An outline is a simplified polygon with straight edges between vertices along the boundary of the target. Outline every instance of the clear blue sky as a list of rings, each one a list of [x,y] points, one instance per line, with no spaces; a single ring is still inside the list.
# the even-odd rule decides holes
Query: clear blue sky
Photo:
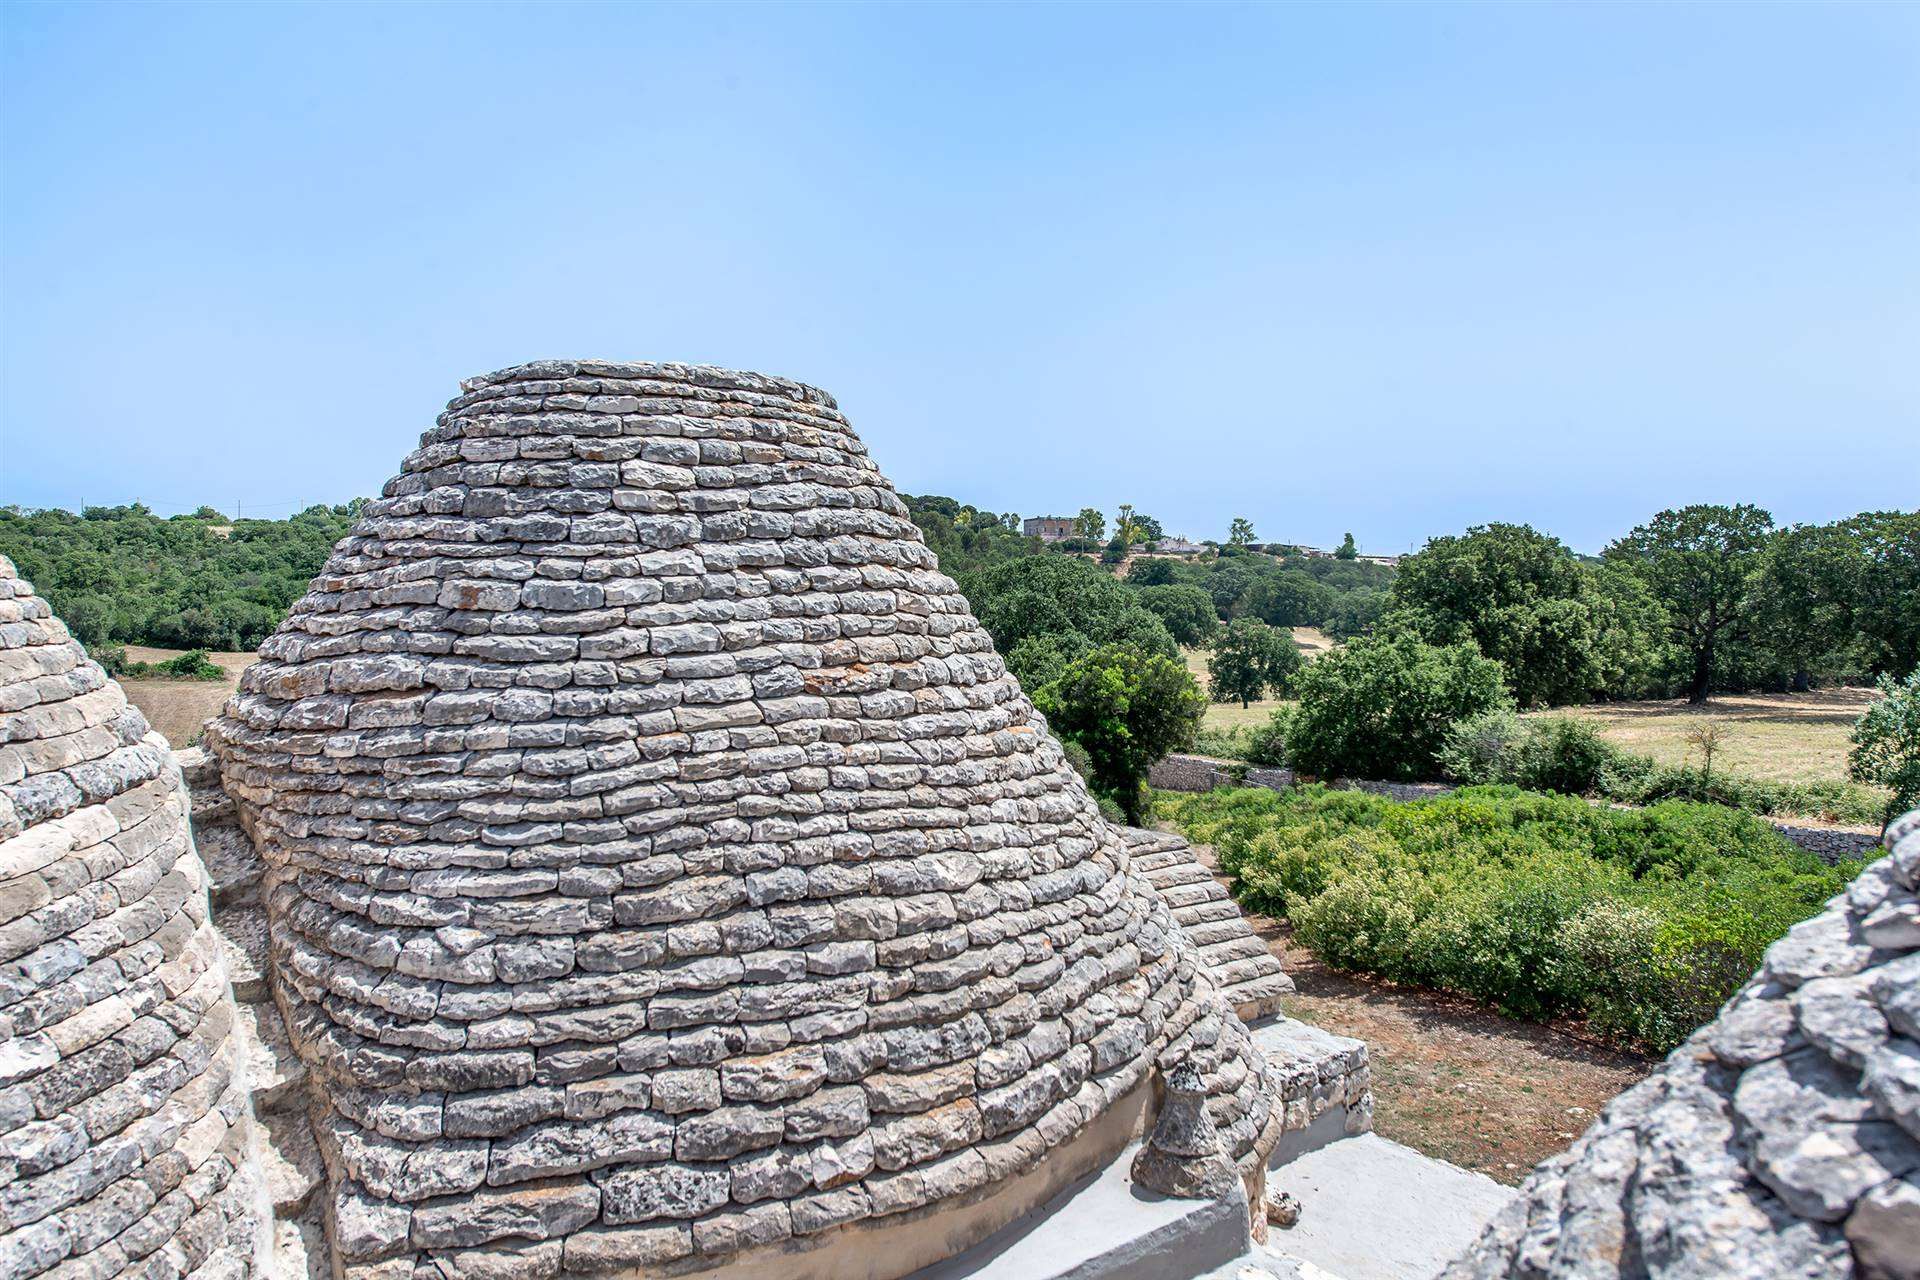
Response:
[[[1174,531],[1217,536],[1240,513],[1265,537],[1393,551],[1485,519],[1528,520],[1589,551],[1664,505],[1749,499],[1792,521],[1920,503],[1920,6],[1050,6],[33,6],[5,6],[0,192],[0,502],[70,505],[144,499],[166,513],[203,502],[265,515],[375,491],[464,376],[526,359],[576,355],[706,361],[800,377],[835,392],[897,486],[1030,515],[1131,501]]]

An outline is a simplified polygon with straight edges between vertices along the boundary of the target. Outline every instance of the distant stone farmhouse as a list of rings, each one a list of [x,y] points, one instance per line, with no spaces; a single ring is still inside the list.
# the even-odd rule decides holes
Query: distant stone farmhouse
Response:
[[[1030,537],[1037,537],[1047,543],[1061,541],[1077,536],[1076,521],[1073,517],[1041,516],[1026,518],[1023,522],[1023,535]]]

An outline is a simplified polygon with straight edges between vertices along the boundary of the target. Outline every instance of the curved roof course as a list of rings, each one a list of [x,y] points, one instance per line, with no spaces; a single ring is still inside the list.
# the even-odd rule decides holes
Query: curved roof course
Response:
[[[1888,833],[1889,856],[1870,865],[1824,912],[1797,926],[1767,951],[1762,968],[1716,1017],[1673,1053],[1660,1070],[1613,1101],[1571,1150],[1542,1164],[1473,1248],[1445,1273],[1445,1280],[1486,1280],[1493,1277],[1691,1277],[1907,1280],[1920,1276],[1920,896],[1920,816],[1903,817]]]
[[[188,836],[186,795],[170,750],[5,558],[0,556],[0,1227],[0,1275],[234,1279],[254,1275],[265,1246],[262,1194],[250,1159],[251,1117],[221,947],[209,920],[205,873]]]
[[[1117,829],[1109,826],[830,396],[798,383],[698,366],[580,362],[528,364],[468,381],[272,636],[208,739],[265,864],[277,997],[318,1089],[334,1248],[350,1275],[581,1274],[691,1271],[987,1197],[1141,1091],[1152,1066],[1193,1065],[1226,1152],[1251,1176],[1282,1124],[1261,1056]]]

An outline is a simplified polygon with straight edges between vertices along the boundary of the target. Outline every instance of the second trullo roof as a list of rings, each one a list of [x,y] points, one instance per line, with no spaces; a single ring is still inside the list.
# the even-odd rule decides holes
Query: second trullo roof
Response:
[[[691,366],[563,362],[522,366],[469,381],[270,640],[210,738],[268,869],[280,1000],[323,1094],[337,1251],[361,1275],[510,1249],[531,1274],[698,1267],[989,1194],[1140,1089],[1154,1061],[1192,1060],[1229,1153],[1251,1168],[1278,1128],[1260,1056],[1037,715],[829,396],[785,380]]]

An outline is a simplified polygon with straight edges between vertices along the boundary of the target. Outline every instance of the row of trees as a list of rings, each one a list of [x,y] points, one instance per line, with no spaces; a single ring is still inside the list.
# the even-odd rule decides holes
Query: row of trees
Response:
[[[314,507],[284,520],[230,520],[212,508],[163,519],[144,506],[88,507],[78,515],[62,510],[0,509],[0,553],[9,556],[83,642],[93,648],[132,643],[193,650],[243,650],[255,648],[279,623],[356,517],[359,503]]]
[[[1402,560],[1377,627],[1440,646],[1466,640],[1500,664],[1517,701],[1524,706],[1573,704],[1597,699],[1684,695],[1697,703],[1715,691],[1806,688],[1813,679],[1869,678],[1886,671],[1901,676],[1920,665],[1920,512],[1871,512],[1825,525],[1775,526],[1769,513],[1756,507],[1696,505],[1662,512],[1607,547],[1599,559],[1579,559],[1560,541],[1525,525],[1491,524],[1430,541],[1422,552]]]

